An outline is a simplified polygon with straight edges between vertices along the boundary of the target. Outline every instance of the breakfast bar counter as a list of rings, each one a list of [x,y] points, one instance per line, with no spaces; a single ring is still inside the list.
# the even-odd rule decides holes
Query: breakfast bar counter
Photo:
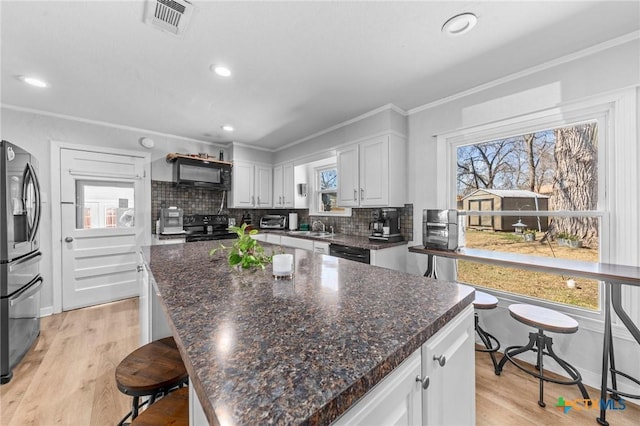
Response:
[[[228,266],[225,253],[221,251],[210,257],[208,252],[215,242],[191,243],[144,247],[142,252],[152,285],[157,292],[202,408],[210,424],[330,424],[459,314],[474,301],[474,288],[454,283],[439,281],[297,249],[283,249],[294,255],[295,271],[292,280],[273,280],[271,264],[263,270],[236,270]],[[266,252],[283,248],[264,244]],[[469,351],[472,364],[473,350],[470,342]],[[473,324],[470,318],[469,325],[473,337]]]

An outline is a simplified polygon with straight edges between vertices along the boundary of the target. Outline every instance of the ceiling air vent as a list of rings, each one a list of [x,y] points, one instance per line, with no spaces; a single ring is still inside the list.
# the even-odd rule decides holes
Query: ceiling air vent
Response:
[[[147,8],[145,20],[150,25],[177,35],[181,35],[185,31],[192,12],[193,6],[188,0],[149,0],[147,3]]]

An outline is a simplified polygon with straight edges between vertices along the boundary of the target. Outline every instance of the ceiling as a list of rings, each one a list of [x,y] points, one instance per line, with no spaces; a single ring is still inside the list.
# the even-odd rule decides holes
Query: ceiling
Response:
[[[193,0],[195,8],[185,32],[179,37],[144,23],[145,1],[92,1],[5,1],[1,2],[2,105],[121,125],[215,143],[235,141],[272,151],[389,103],[406,111],[640,29],[640,1],[521,1],[325,2],[228,2]],[[472,32],[454,38],[439,31],[448,18],[462,12],[474,12],[479,22]],[[51,87],[39,89],[24,85],[16,76],[34,74],[48,81]],[[211,73],[211,64],[226,64],[234,73],[227,79]],[[220,130],[225,123],[237,129],[230,134]]]

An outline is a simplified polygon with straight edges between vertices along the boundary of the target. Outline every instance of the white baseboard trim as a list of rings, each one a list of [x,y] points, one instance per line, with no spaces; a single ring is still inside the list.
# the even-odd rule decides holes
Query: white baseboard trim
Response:
[[[40,317],[42,317],[51,316],[53,313],[53,307],[51,306],[47,306],[49,307],[42,307],[40,310]]]

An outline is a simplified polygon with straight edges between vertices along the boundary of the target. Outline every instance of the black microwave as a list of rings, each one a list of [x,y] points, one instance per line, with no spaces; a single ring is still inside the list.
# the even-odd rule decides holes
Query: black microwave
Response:
[[[228,163],[224,163],[216,161],[186,158],[177,158],[174,163],[174,181],[176,185],[192,186],[215,190],[222,190],[226,191],[231,190],[231,165]]]

